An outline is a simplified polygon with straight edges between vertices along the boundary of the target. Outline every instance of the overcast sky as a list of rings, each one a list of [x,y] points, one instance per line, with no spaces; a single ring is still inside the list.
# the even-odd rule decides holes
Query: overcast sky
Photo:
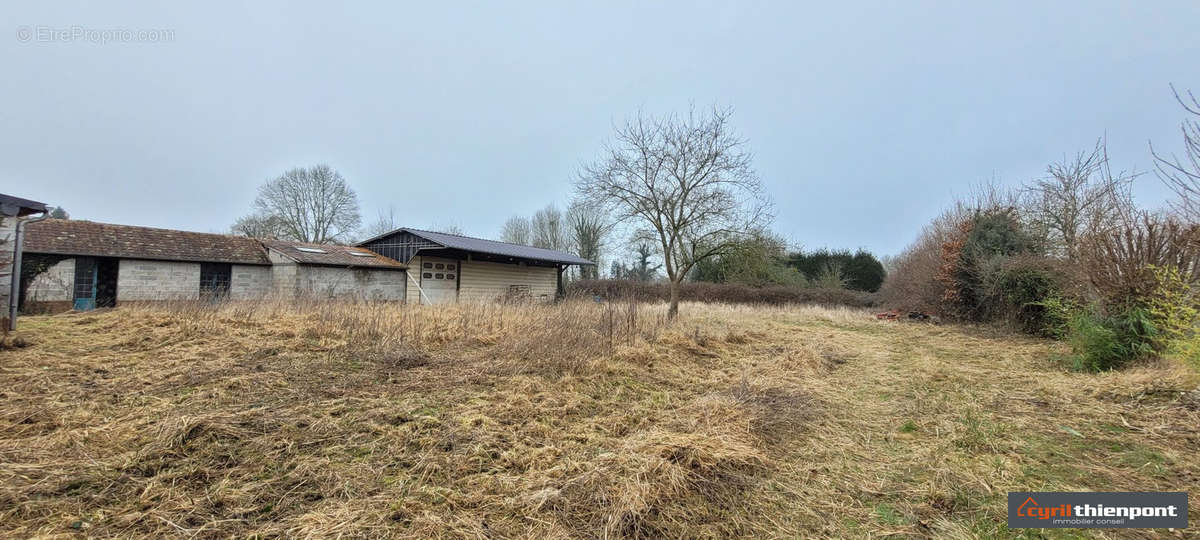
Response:
[[[257,185],[291,167],[327,163],[341,172],[359,195],[365,222],[393,204],[403,225],[455,224],[471,235],[494,237],[507,217],[568,200],[578,164],[594,158],[615,124],[642,109],[652,114],[686,110],[690,103],[732,106],[735,125],[754,155],[754,165],[776,204],[775,229],[804,247],[865,247],[883,255],[900,251],[929,219],[972,184],[992,178],[1013,185],[1041,175],[1047,163],[1080,150],[1106,134],[1115,168],[1150,170],[1149,142],[1179,151],[1181,111],[1167,85],[1200,90],[1200,1],[1143,2],[927,2],[858,3],[856,7],[832,7],[833,2],[627,3],[497,2],[440,9],[431,4],[252,3],[248,6],[209,2],[128,4],[35,2],[0,7],[7,37],[0,37],[0,191],[65,207],[75,218],[221,233],[250,207]],[[110,29],[174,32],[168,41],[133,35],[131,42],[96,42]],[[1160,204],[1167,193],[1150,174],[1138,182],[1137,196],[1148,205]]]

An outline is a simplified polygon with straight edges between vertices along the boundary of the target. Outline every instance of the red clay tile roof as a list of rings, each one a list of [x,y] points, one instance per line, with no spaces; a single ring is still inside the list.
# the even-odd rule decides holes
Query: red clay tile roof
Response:
[[[308,264],[351,267],[364,267],[401,269],[408,268],[405,264],[363,248],[348,246],[315,244],[298,242],[275,240],[263,240],[262,243],[274,251],[301,264]],[[318,249],[325,252],[304,251],[297,248]],[[364,255],[351,255],[357,252]]]
[[[199,262],[213,262],[264,265],[271,264],[259,240],[244,237],[72,220],[48,219],[30,223],[26,227],[23,251],[35,253]]]

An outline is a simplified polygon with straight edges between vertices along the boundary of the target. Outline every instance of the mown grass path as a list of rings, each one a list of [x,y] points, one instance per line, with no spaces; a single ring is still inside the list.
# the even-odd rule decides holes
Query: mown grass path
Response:
[[[1068,373],[1055,358],[1064,351],[1048,342],[969,328],[902,323],[829,322],[825,324],[799,323],[807,332],[791,339],[812,340],[814,336],[842,357],[834,357],[828,372],[809,385],[824,411],[786,455],[793,485],[779,487],[792,493],[802,530],[836,536],[1041,537],[1114,536],[1161,536],[1165,531],[1112,531],[1008,530],[1006,526],[1006,493],[1015,490],[1098,491],[1189,490],[1200,484],[1197,433],[1200,418],[1177,390],[1187,388],[1176,372],[1160,366],[1099,375]],[[1192,523],[1200,517],[1193,498]]]

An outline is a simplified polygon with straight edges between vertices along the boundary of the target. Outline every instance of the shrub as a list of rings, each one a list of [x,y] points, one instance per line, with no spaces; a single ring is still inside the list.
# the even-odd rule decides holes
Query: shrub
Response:
[[[1200,292],[1194,283],[1186,280],[1183,273],[1174,267],[1166,267],[1152,266],[1150,271],[1154,281],[1153,291],[1146,299],[1149,313],[1160,331],[1159,339],[1155,346],[1157,350],[1176,355],[1200,370],[1200,341],[1197,337],[1197,326],[1200,322],[1200,311],[1196,308],[1200,300]]]
[[[997,258],[981,268],[979,308],[984,319],[1004,320],[1024,332],[1045,337],[1062,338],[1066,334],[1069,323],[1082,295],[1076,288],[1077,278],[1068,263],[1043,257],[1026,255],[1022,256]]]
[[[1030,251],[1034,243],[1023,230],[1015,210],[1010,207],[977,212],[971,218],[960,225],[960,234],[947,240],[943,245],[943,265],[938,278],[947,286],[945,298],[954,316],[967,320],[976,321],[990,320],[1002,313],[1006,292],[997,288],[993,281],[1005,278],[1001,273],[1008,258]],[[1045,298],[1044,294],[1027,300],[1034,301]]]
[[[805,277],[794,269],[785,265],[786,242],[782,238],[766,233],[760,233],[735,243],[726,253],[702,260],[696,265],[691,275],[693,280],[717,283],[738,283],[755,286],[780,285],[793,285],[802,286],[807,284]]]
[[[815,287],[829,289],[843,289],[848,288],[849,281],[845,276],[840,264],[830,260],[825,266],[810,282]]]
[[[1119,368],[1129,363],[1154,353],[1154,344],[1159,334],[1148,310],[1141,307],[1130,307],[1113,315],[1102,316],[1094,312],[1082,312],[1072,320],[1070,340],[1073,351],[1073,367],[1080,371],[1105,371]]]
[[[1080,309],[1074,302],[1056,296],[1052,296],[1042,300],[1028,303],[1022,306],[1021,318],[1023,331],[1031,334],[1058,340],[1066,338],[1070,333],[1072,321]]]
[[[887,276],[879,292],[881,304],[887,307],[893,308],[941,313],[946,287],[937,279],[941,262],[941,245],[954,231],[949,220],[954,216],[946,215],[926,227],[915,242],[890,261]]]

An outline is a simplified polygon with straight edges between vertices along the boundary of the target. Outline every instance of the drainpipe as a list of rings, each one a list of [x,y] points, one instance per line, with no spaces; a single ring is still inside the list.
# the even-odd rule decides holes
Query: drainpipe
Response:
[[[15,229],[15,243],[9,303],[9,331],[15,331],[20,296],[21,272],[23,245],[23,228],[25,224],[43,220],[49,217],[49,211],[43,211],[41,215],[35,218],[28,219],[14,218],[18,220]]]

